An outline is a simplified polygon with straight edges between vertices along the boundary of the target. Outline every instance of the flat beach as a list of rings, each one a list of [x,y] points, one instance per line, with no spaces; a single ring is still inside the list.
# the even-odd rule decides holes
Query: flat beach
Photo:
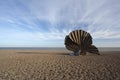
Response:
[[[102,55],[88,54],[84,56],[80,55],[81,56],[70,56],[69,54],[70,52],[66,50],[0,50],[0,80],[120,80],[120,52],[118,51],[104,51],[99,53]]]

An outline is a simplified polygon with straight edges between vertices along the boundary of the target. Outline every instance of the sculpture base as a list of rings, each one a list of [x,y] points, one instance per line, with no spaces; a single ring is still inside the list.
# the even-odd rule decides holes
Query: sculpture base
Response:
[[[79,56],[80,54],[80,50],[78,51],[76,51],[70,54],[72,56]]]

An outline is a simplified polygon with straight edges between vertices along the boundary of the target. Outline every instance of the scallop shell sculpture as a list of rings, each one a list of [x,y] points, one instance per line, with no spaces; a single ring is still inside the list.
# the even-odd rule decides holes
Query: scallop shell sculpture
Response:
[[[70,31],[69,36],[68,34],[65,38],[65,45],[67,49],[74,52],[73,55],[80,55],[78,54],[82,55],[86,55],[86,52],[92,53],[100,55],[98,49],[93,45],[92,44],[92,39],[91,35],[87,32],[83,30],[76,30],[71,32]]]

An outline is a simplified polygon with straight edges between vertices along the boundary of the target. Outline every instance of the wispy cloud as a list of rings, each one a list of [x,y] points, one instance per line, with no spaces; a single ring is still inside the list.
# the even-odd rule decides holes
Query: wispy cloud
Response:
[[[5,1],[0,1],[0,12],[1,10],[0,17],[0,38],[1,43],[6,39],[10,40],[13,39],[17,39],[19,44],[19,42],[26,42],[29,40],[31,40],[30,44],[31,43],[36,41],[37,42],[46,43],[46,41],[53,41],[53,44],[55,40],[59,45],[59,42],[64,42],[64,37],[71,31],[77,29],[82,29],[87,31],[90,32],[94,39],[104,39],[100,42],[104,42],[104,40],[108,39],[120,39],[120,4],[119,6],[120,1],[118,0],[73,0],[46,0],[30,0],[32,1],[26,0],[3,0]]]

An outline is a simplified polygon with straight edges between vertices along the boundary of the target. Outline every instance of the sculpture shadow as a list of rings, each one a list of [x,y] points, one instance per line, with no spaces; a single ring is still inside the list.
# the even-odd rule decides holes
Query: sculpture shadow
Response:
[[[15,52],[18,54],[29,54],[27,55],[32,54],[39,54],[37,55],[43,54],[56,55],[69,55],[69,53],[56,53],[52,52],[54,53],[51,53],[47,52],[49,53],[45,52]]]
[[[17,52],[15,53],[22,54],[48,54],[50,53],[46,53],[36,52]]]

